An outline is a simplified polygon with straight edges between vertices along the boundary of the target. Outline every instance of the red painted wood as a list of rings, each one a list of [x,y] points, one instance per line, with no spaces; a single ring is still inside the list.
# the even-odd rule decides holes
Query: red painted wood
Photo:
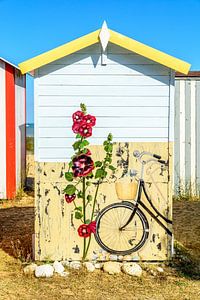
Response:
[[[6,179],[7,199],[11,199],[15,196],[16,192],[16,144],[15,146],[16,138],[16,134],[15,129],[16,131],[15,118],[15,71],[14,67],[8,64],[6,64]]]

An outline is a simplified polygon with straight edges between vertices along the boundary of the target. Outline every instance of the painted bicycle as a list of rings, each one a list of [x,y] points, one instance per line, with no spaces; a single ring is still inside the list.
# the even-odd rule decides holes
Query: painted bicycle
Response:
[[[96,221],[96,231],[95,238],[98,244],[105,250],[110,253],[121,255],[127,255],[139,250],[146,242],[149,236],[149,223],[144,213],[145,210],[171,237],[172,233],[167,226],[167,224],[172,224],[172,221],[158,211],[147,192],[144,180],[144,168],[151,163],[161,164],[161,167],[168,166],[168,162],[161,160],[161,156],[147,152],[140,152],[136,150],[133,154],[141,163],[141,172],[138,181],[136,200],[118,202],[107,206],[98,215]],[[142,192],[143,192],[151,208],[147,207],[142,198]],[[149,158],[145,161],[144,156]],[[139,208],[143,208],[143,211]]]

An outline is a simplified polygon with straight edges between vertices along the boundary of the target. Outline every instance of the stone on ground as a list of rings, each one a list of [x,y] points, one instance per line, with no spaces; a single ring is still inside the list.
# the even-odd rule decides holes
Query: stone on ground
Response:
[[[91,262],[86,262],[82,265],[84,265],[88,272],[93,272],[95,269],[95,267],[93,263]]]
[[[129,275],[139,277],[142,275],[142,269],[137,263],[131,262],[126,262],[128,263],[123,263],[122,268],[123,272]]]
[[[64,272],[64,267],[61,262],[56,261],[53,263],[53,267],[56,273],[60,274]]]
[[[76,269],[77,270],[81,268],[81,262],[79,261],[72,261],[71,263],[70,261],[69,267],[73,269]]]
[[[163,273],[164,271],[162,267],[157,267],[156,269],[159,273]]]
[[[105,262],[103,266],[104,273],[105,272],[106,272],[112,275],[115,274],[119,274],[121,271],[121,263],[117,262],[110,261],[106,262]]]
[[[26,266],[23,270],[24,274],[27,275],[33,275],[37,266],[37,265],[33,263],[31,264]]]
[[[51,265],[47,264],[44,265],[38,266],[37,266],[35,270],[35,276],[39,278],[40,277],[52,277],[53,275],[54,269]]]

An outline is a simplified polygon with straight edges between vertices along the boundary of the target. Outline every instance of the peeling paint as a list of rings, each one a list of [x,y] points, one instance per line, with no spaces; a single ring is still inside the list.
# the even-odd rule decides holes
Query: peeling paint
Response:
[[[68,169],[66,163],[41,163],[36,163],[35,214],[36,212],[35,227],[36,232],[35,239],[35,258],[42,261],[46,257],[56,260],[65,259],[80,259],[82,251],[82,239],[78,236],[77,231],[80,221],[75,219],[73,215],[73,205],[65,203],[63,190],[67,183],[64,177],[64,172]],[[140,166],[139,161],[132,156],[134,150],[144,151],[145,150],[162,155],[163,159],[167,159],[168,143],[119,143],[114,145],[113,165],[118,166],[115,176],[118,178],[124,177],[130,169],[139,170]],[[166,260],[169,256],[170,240],[162,228],[147,214],[147,218],[150,225],[151,238],[145,244],[137,253],[140,260]],[[162,213],[170,217],[171,211],[171,197],[168,179],[168,172],[159,168],[155,171],[152,166],[154,171],[155,179],[160,191],[157,191],[149,176],[145,172],[145,182],[147,182],[148,192],[154,204],[159,210]],[[119,201],[116,193],[114,180],[109,180],[109,183],[104,183],[100,188],[100,192],[97,201],[97,205],[95,211],[95,216],[103,208],[111,203]],[[98,256],[97,260],[101,258],[104,259],[110,257],[104,252],[99,252],[100,248],[93,238],[92,238],[90,257],[94,256],[94,248]],[[94,160],[101,160],[104,156],[101,146],[93,146],[91,150],[94,156]],[[91,186],[88,190],[92,195],[95,187]],[[81,206],[81,199],[77,199],[78,202]],[[91,204],[87,206],[91,211]],[[135,253],[130,257],[137,257]],[[151,209],[148,203],[144,203]],[[172,169],[170,166],[170,175]]]

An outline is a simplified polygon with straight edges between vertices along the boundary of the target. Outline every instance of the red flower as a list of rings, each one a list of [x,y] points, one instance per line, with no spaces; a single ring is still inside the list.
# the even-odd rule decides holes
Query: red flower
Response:
[[[85,154],[81,154],[73,159],[73,164],[72,169],[75,177],[81,177],[86,176],[90,173],[91,173],[94,168],[94,163],[90,156],[89,156]]]
[[[83,122],[82,124],[81,122],[79,129],[78,128],[78,133],[83,137],[90,137],[92,134],[92,127],[89,125]]]
[[[74,113],[73,112],[72,118],[74,123],[80,123],[83,121],[84,113],[82,111],[78,111]]]
[[[83,224],[79,226],[78,231],[79,236],[82,237],[86,238],[90,236],[91,235],[91,231],[90,227],[86,224]]]
[[[92,127],[95,126],[96,122],[96,118],[94,116],[87,114],[89,115],[84,115],[83,120],[83,121]]]
[[[67,203],[71,203],[73,201],[75,201],[73,200],[77,197],[76,196],[74,193],[73,195],[65,194],[65,199]]]
[[[91,152],[88,148],[87,151],[86,155],[90,155],[89,156],[93,154]]]
[[[74,123],[72,127],[73,132],[77,134],[78,132],[79,134],[80,123]]]
[[[96,232],[96,221],[92,221],[89,225],[88,223],[88,226],[93,234],[94,233]]]

